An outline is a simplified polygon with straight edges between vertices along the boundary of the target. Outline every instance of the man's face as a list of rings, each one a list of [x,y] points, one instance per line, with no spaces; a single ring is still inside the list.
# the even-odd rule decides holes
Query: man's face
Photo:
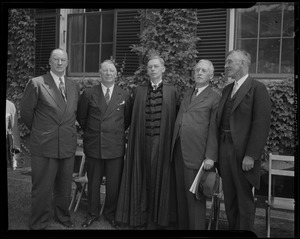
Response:
[[[153,59],[149,61],[147,65],[147,72],[151,79],[152,80],[161,79],[162,77],[163,72],[165,71],[165,67],[163,66],[159,60],[160,59]]]
[[[242,59],[240,54],[235,52],[228,56],[225,63],[225,69],[227,72],[228,77],[230,77],[238,80],[243,71]]]
[[[196,65],[194,71],[194,77],[196,85],[200,86],[204,86],[208,84],[210,79],[212,79],[213,75],[212,71],[209,67],[209,65],[207,62],[203,61],[197,64]]]
[[[53,52],[49,60],[50,67],[52,72],[58,75],[62,75],[65,71],[67,66],[68,66],[68,57],[67,53],[62,50],[58,49],[54,51]]]
[[[114,83],[117,75],[117,71],[114,65],[109,63],[103,63],[100,70],[101,80],[108,83]]]

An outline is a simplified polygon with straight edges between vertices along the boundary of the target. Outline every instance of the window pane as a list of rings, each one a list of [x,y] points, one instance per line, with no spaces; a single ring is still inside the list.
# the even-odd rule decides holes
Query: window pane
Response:
[[[70,72],[82,72],[83,70],[83,45],[74,45],[71,47],[71,51],[69,54],[69,62]]]
[[[256,73],[256,66],[257,58],[256,60],[257,45],[257,41],[256,39],[250,40],[238,40],[237,43],[237,49],[243,49],[247,51],[251,56],[251,65],[249,71],[249,73]]]
[[[113,54],[113,45],[111,44],[102,44],[101,55],[101,61],[103,61],[107,59],[110,59]]]
[[[260,37],[272,37],[277,36],[275,37],[280,37],[281,28],[282,4],[280,3],[278,4],[264,5],[260,5],[260,9],[261,13],[260,18]]]
[[[242,38],[257,37],[258,21],[258,6],[253,6],[253,7],[246,9],[241,9],[237,10],[237,36],[238,38]]]
[[[86,48],[86,57],[85,68],[85,72],[98,72],[99,70],[99,46],[98,44],[96,45],[87,45]]]
[[[281,69],[281,73],[294,73],[294,39],[283,39],[282,46],[282,56]]]
[[[279,58],[280,40],[278,39],[269,39],[267,40],[260,40],[259,45],[258,69],[258,73],[279,73]]]
[[[295,22],[294,15],[294,3],[283,3],[284,5],[284,13],[283,24],[283,36],[293,36],[294,34],[294,20]]]
[[[100,38],[100,15],[90,15],[92,16],[87,16],[87,30],[86,34],[87,34],[86,38],[86,42],[89,43],[98,43]]]
[[[105,42],[112,42],[113,40],[113,33],[114,21],[113,14],[103,14],[103,18],[102,31],[102,41]]]
[[[69,33],[70,43],[83,43],[84,35],[84,18],[81,14],[80,16],[71,16],[69,19]]]

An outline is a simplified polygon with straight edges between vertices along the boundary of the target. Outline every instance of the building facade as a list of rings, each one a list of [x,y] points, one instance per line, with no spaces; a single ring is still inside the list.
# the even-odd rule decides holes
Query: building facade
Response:
[[[211,60],[215,67],[215,75],[220,76],[224,71],[225,54],[232,49],[242,48],[248,51],[252,57],[252,62],[250,72],[253,77],[264,80],[283,79],[294,75],[294,2],[269,2],[263,3],[259,2],[248,8],[219,8],[197,9],[197,17],[200,22],[197,29],[197,36],[201,38],[196,47],[199,53],[198,57]],[[130,49],[130,45],[139,43],[138,35],[141,31],[140,23],[136,17],[138,13],[136,9],[40,9],[35,9],[35,15],[37,23],[36,32],[36,50],[35,75],[39,75],[47,71],[49,54],[53,48],[60,47],[67,50],[70,62],[68,67],[67,76],[76,79],[87,79],[99,77],[98,70],[100,62],[111,57],[120,65],[125,61],[124,75],[133,75],[139,64],[139,57]]]

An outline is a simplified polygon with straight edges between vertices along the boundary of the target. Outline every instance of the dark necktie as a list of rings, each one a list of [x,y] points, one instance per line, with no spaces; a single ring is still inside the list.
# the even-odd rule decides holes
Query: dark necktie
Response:
[[[194,93],[193,93],[191,101],[192,101],[197,97],[198,89],[199,88],[195,88]]]
[[[109,103],[110,99],[110,95],[109,94],[110,90],[108,87],[105,95],[105,99],[107,106]]]
[[[60,83],[59,84],[59,88],[63,98],[65,101],[66,102],[67,101],[65,91],[65,86],[61,78],[59,78]]]

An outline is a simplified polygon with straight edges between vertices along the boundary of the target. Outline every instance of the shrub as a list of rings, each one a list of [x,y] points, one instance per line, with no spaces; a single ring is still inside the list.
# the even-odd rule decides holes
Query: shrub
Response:
[[[18,119],[19,117],[19,104],[25,87],[28,80],[33,77],[34,67],[34,59],[35,55],[34,44],[35,40],[34,33],[34,29],[36,24],[30,9],[24,9],[21,8],[17,9],[9,9],[8,18],[8,44],[7,77],[7,93],[6,97],[10,100],[15,103],[18,113]],[[19,121],[20,137],[25,135],[30,132],[23,123]]]
[[[295,122],[295,116],[294,93],[294,78],[289,78],[283,80],[279,82],[270,82],[267,86],[271,100],[272,105],[271,118],[271,122],[270,131],[266,147],[265,148],[265,158],[269,152],[277,152],[284,155],[294,155],[294,150],[295,142],[294,144]]]
[[[196,46],[196,42],[200,39],[196,36],[198,20],[197,19],[196,9],[144,9],[139,11],[139,19],[143,28],[143,29],[140,35],[140,43],[138,44],[132,45],[132,51],[136,52],[142,59],[141,63],[133,77],[126,78],[130,82],[126,82],[133,87],[139,82],[147,80],[147,62],[149,55],[158,54],[164,59],[166,70],[164,74],[164,79],[175,84],[181,93],[186,86],[190,85],[191,75],[192,70],[196,62],[197,53]]]

